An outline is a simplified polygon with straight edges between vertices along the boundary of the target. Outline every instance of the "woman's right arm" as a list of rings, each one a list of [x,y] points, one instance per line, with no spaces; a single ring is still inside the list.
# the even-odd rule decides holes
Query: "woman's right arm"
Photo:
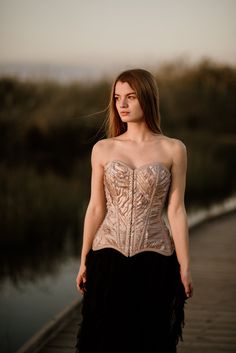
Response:
[[[104,168],[102,162],[102,142],[98,141],[93,147],[91,155],[91,164],[92,168],[91,183],[91,193],[89,203],[85,214],[83,232],[83,240],[81,254],[81,258],[80,269],[76,280],[78,289],[81,290],[79,287],[82,281],[85,282],[86,280],[86,269],[85,264],[86,256],[90,249],[91,249],[93,240],[96,232],[101,224],[105,216],[106,212],[106,201],[103,181],[104,173]]]

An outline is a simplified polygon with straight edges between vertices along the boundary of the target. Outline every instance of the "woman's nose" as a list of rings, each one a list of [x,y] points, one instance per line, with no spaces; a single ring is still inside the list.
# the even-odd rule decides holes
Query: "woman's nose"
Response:
[[[128,103],[127,105],[128,102],[126,98],[121,98],[120,105],[120,107],[127,107]]]

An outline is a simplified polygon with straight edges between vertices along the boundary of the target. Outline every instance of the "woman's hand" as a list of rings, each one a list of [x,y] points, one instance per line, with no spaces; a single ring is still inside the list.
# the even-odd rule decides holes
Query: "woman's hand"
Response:
[[[191,276],[190,270],[180,270],[181,277],[182,283],[183,283],[186,295],[188,298],[193,296],[193,282]]]
[[[86,278],[86,266],[83,264],[81,264],[80,267],[76,280],[78,292],[79,290],[81,293],[81,295],[82,293],[83,295],[86,290],[85,286]]]

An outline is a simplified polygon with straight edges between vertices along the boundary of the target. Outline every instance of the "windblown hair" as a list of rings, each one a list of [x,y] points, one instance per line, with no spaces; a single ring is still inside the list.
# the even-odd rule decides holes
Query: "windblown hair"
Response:
[[[139,103],[143,111],[144,115],[145,121],[149,129],[155,133],[162,134],[160,123],[159,98],[158,86],[154,77],[151,73],[143,69],[131,69],[123,72],[117,77],[113,84],[111,92],[106,123],[106,134],[108,138],[117,136],[123,133],[127,130],[127,123],[122,121],[117,111],[115,103],[115,88],[117,82],[127,82],[135,92],[139,101]]]

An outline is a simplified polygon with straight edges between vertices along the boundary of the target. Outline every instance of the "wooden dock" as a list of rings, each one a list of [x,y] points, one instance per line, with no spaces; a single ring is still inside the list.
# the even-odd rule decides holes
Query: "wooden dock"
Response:
[[[233,213],[228,215],[203,224],[197,227],[191,233],[190,246],[192,265],[192,272],[194,284],[194,295],[186,306],[186,325],[184,331],[184,342],[180,342],[178,349],[178,353],[217,353],[236,352],[236,245],[236,214]]]
[[[190,230],[190,242],[191,264],[194,287],[194,297],[188,300],[185,309],[185,326],[183,332],[183,337],[184,341],[179,343],[178,348],[178,353],[217,353],[236,352],[236,245],[236,212],[231,213],[204,223]],[[34,350],[34,353],[74,353],[74,349],[77,329],[79,309],[77,305],[73,315],[65,326],[50,338],[43,348]]]

